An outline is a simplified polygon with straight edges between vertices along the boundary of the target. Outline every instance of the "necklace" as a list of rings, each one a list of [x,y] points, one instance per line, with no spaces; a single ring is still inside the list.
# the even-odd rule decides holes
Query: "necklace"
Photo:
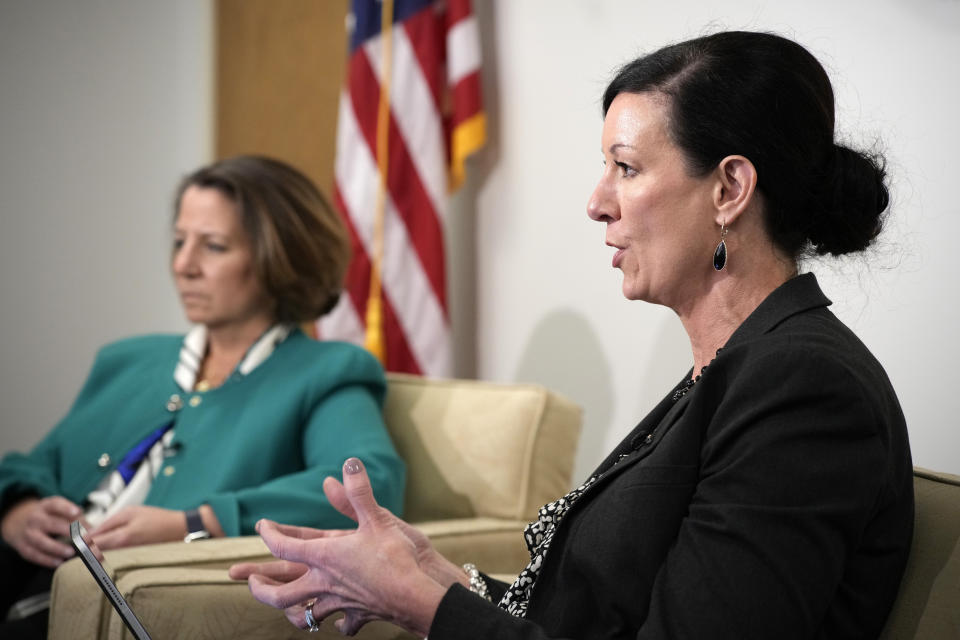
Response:
[[[708,364],[702,367],[699,373],[693,378],[686,378],[676,389],[672,397],[672,401],[677,401],[685,395],[701,378],[713,361],[712,359]],[[719,354],[723,348],[722,347],[716,351],[714,360]]]

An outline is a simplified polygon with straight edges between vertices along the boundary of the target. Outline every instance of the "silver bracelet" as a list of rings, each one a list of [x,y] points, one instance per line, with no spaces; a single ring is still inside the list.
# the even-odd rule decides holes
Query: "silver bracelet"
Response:
[[[472,563],[465,563],[462,568],[468,577],[470,586],[470,591],[478,595],[491,603],[492,599],[489,593],[487,585],[476,566]]]

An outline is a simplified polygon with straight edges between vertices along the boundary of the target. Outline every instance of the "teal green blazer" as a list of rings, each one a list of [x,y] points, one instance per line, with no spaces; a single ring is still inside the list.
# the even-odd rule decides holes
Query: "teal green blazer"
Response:
[[[0,463],[0,514],[23,495],[61,495],[78,504],[111,472],[129,450],[152,431],[175,419],[174,436],[168,457],[144,502],[148,505],[183,510],[209,503],[227,536],[253,534],[255,521],[264,517],[286,523],[326,528],[347,526],[352,523],[333,509],[322,492],[322,482],[328,474],[340,478],[342,462],[352,455],[364,460],[379,503],[400,515],[406,471],[384,427],[380,410],[386,386],[381,366],[368,352],[347,343],[314,341],[296,329],[265,361],[245,376],[236,373],[221,386],[203,393],[183,392],[172,378],[183,336],[155,335],[122,340],[101,349],[87,380],[69,413],[29,454],[10,453]],[[182,408],[167,405],[173,393],[182,396]]]

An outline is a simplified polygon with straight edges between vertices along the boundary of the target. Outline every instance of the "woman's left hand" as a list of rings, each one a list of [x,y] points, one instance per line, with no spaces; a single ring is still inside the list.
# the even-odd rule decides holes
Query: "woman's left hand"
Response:
[[[270,563],[248,577],[250,589],[255,598],[274,607],[284,609],[289,620],[300,628],[307,628],[305,613],[308,601],[314,618],[318,621],[337,611],[343,611],[346,616],[335,624],[342,633],[352,635],[370,620],[386,620],[422,636],[426,635],[446,588],[430,576],[421,565],[417,547],[399,526],[400,520],[375,502],[366,472],[359,460],[352,458],[345,463],[343,488],[358,522],[358,529],[344,535],[312,537],[288,535],[293,532],[268,520],[261,520],[256,527],[272,554],[286,563]]]
[[[96,527],[90,533],[97,545],[104,550],[153,543],[182,540],[186,533],[186,522],[184,513],[180,511],[148,506],[136,505],[123,508]]]

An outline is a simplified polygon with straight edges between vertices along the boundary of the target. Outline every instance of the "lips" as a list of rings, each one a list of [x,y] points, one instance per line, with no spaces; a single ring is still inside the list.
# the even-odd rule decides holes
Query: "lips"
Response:
[[[622,260],[623,256],[625,252],[625,248],[619,246],[611,242],[607,241],[605,244],[613,248],[617,249],[612,259],[612,267],[617,268]]]
[[[612,268],[618,268],[622,258],[625,251],[624,249],[619,249],[614,255],[612,261]]]

